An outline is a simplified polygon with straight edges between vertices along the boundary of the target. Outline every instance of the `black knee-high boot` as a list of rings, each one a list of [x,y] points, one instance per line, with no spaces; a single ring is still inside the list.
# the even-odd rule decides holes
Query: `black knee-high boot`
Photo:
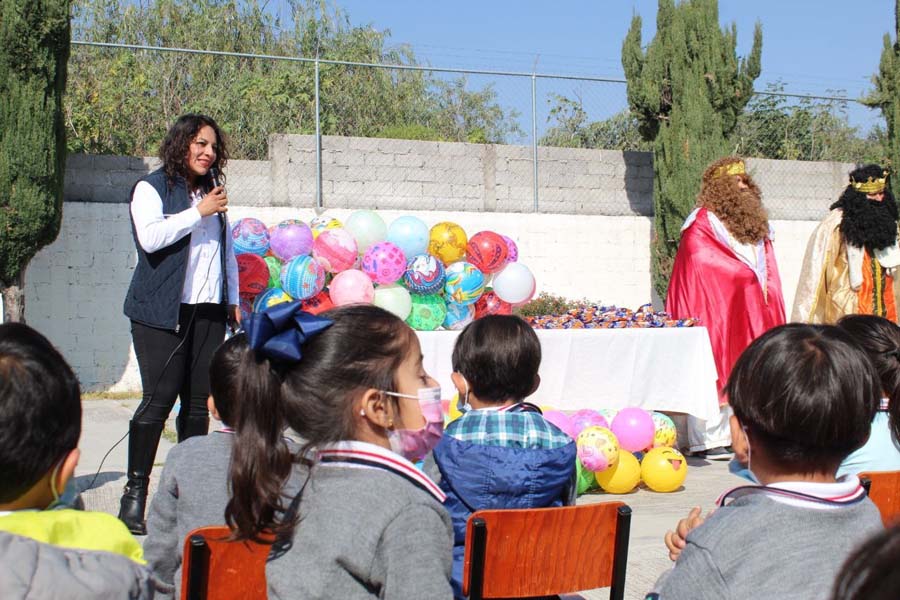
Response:
[[[208,435],[209,419],[208,414],[201,416],[196,416],[192,415],[184,417],[180,413],[176,419],[177,438],[179,443],[191,437],[197,436]]]
[[[131,420],[129,430],[128,479],[120,504],[119,519],[124,522],[132,533],[138,535],[146,535],[146,526],[144,518],[150,473],[152,469],[161,435],[164,427],[164,423],[150,423],[136,422]]]

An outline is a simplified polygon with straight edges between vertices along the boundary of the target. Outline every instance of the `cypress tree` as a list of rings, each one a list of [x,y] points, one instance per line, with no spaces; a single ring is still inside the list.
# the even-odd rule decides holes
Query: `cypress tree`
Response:
[[[656,291],[664,299],[683,222],[694,206],[704,168],[713,160],[729,154],[728,136],[735,128],[738,117],[753,93],[753,81],[759,76],[762,39],[761,27],[757,22],[751,54],[742,60],[736,54],[737,31],[734,23],[727,29],[720,28],[717,0],[684,0],[676,5],[675,0],[658,0],[657,34],[645,50],[641,44],[641,17],[635,14],[623,44],[622,61],[627,81],[627,94],[631,111],[639,120],[641,136],[653,143],[654,165],[654,203],[653,280]]]
[[[24,321],[24,270],[37,251],[54,240],[60,229],[65,159],[65,133],[62,106],[70,41],[69,0],[0,0],[0,283],[4,304],[3,321]]]
[[[884,44],[879,67],[879,74],[872,77],[877,89],[862,101],[867,105],[881,110],[887,124],[887,165],[891,171],[891,188],[898,191],[900,182],[900,175],[898,171],[900,167],[900,0],[896,0],[895,5],[895,40],[892,44],[889,33],[884,35]]]

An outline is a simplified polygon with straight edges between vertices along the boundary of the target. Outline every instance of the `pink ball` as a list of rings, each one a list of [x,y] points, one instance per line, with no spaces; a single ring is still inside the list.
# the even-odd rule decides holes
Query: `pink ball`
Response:
[[[609,428],[609,423],[603,416],[596,411],[591,409],[581,409],[573,414],[570,418],[575,436],[576,436],[587,427],[594,426]]]
[[[373,244],[366,252],[362,260],[362,269],[375,283],[382,284],[394,283],[401,277],[406,269],[406,258],[402,250],[396,244],[386,241]]]
[[[314,240],[312,254],[328,272],[337,273],[344,271],[353,267],[358,257],[357,244],[352,235],[342,227],[323,231]]]
[[[371,279],[363,272],[356,270],[345,270],[335,276],[329,287],[329,295],[335,306],[362,303],[371,303],[374,296],[374,286]],[[324,236],[328,231],[321,233],[317,240]]]
[[[507,246],[507,262],[517,262],[518,258],[518,249],[516,243],[512,239],[507,236],[501,234],[501,236],[505,242]]]
[[[612,422],[611,429],[618,439],[621,448],[633,452],[642,451],[652,444],[655,432],[655,425],[651,415],[646,411],[637,407],[627,407],[619,411]]]
[[[563,412],[558,410],[548,410],[543,412],[544,419],[551,423],[568,435],[574,439],[578,435],[574,431],[573,423],[569,416]]]
[[[283,262],[287,262],[297,256],[309,254],[313,245],[313,238],[312,231],[306,223],[298,220],[285,220],[269,229],[270,249],[273,254]]]

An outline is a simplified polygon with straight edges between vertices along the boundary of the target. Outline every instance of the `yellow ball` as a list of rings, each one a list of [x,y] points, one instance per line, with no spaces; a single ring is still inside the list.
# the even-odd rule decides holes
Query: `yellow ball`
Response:
[[[324,216],[319,216],[312,219],[310,226],[314,239],[323,231],[344,227],[338,219]]]
[[[449,418],[448,423],[462,416],[462,413],[459,409],[458,402],[459,404],[459,395],[457,392],[452,398],[449,403],[449,409],[448,414]]]
[[[451,222],[441,222],[430,228],[428,253],[439,259],[446,265],[458,261],[464,257],[468,240],[465,231],[458,224]]]
[[[663,446],[652,449],[645,454],[641,466],[641,476],[647,487],[654,491],[661,492],[671,492],[680,488],[684,482],[687,474],[687,463],[685,457],[676,449]]]
[[[609,493],[618,494],[624,494],[632,491],[639,484],[641,477],[641,467],[639,462],[635,456],[630,452],[620,450],[618,460],[615,465],[604,471],[595,473],[596,478],[598,483],[603,490]]]

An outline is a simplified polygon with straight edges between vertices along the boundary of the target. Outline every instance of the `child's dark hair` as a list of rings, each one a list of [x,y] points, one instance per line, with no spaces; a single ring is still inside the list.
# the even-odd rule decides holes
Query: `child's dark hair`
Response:
[[[900,594],[900,570],[896,567],[900,559],[900,524],[894,526],[878,533],[857,548],[844,564],[836,581],[831,600],[895,600]]]
[[[44,336],[26,325],[18,323],[0,324],[0,502],[7,503],[17,499],[43,477],[69,452],[77,447],[81,431],[81,408],[79,383],[68,363]]]
[[[211,127],[215,132],[217,139],[215,144],[216,158],[211,167],[218,169],[220,181],[224,184],[225,176],[223,170],[228,160],[227,140],[223,133],[214,119],[206,115],[189,113],[180,116],[167,132],[160,146],[158,155],[163,163],[168,182],[172,185],[178,176],[188,179],[188,170],[185,160],[191,144],[201,129],[205,126]]]
[[[769,456],[784,468],[805,472],[835,469],[846,456],[866,442],[880,397],[878,377],[869,359],[848,334],[835,326],[788,324],[771,329],[753,342],[737,360],[726,387],[729,402],[738,420],[748,431],[752,441],[764,446]]]
[[[231,337],[218,347],[211,358],[209,368],[209,388],[215,404],[216,409],[223,424],[230,427],[234,424],[234,415],[240,400],[238,393],[242,374],[241,366],[246,358],[249,348],[246,334],[241,333]]]
[[[880,378],[881,384],[881,392],[889,398],[889,414],[891,429],[895,438],[900,440],[900,327],[887,319],[872,315],[848,315],[839,320],[837,326],[849,334],[853,339],[869,356]]]
[[[234,494],[226,510],[226,518],[238,539],[255,539],[264,529],[288,535],[294,526],[294,522],[278,522],[277,515],[283,508],[281,489],[291,470],[278,461],[276,470],[269,463],[257,464],[259,457],[277,453],[284,428],[289,426],[306,441],[297,460],[310,464],[306,457],[308,450],[320,445],[354,438],[352,398],[368,389],[395,391],[394,374],[408,355],[415,334],[403,321],[387,311],[371,305],[350,305],[329,310],[319,316],[333,320],[331,326],[303,344],[301,361],[280,367],[283,379],[280,395],[263,394],[248,383],[241,386],[241,408],[236,414],[237,446],[250,446],[253,452],[233,452],[230,476]],[[260,419],[257,413],[267,413],[271,418]]]
[[[474,321],[465,327],[456,340],[452,356],[452,368],[466,379],[472,392],[482,401],[501,404],[510,398],[518,402],[534,392],[541,360],[541,345],[533,329],[520,317],[508,315],[489,315]]]

